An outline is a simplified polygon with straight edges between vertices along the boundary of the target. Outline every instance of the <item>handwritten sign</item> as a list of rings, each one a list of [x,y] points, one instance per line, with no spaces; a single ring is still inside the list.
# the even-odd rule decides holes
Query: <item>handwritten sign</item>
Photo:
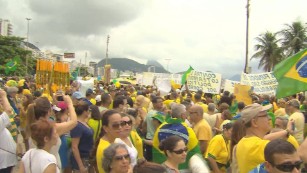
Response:
[[[253,92],[257,94],[262,94],[275,95],[276,90],[278,85],[278,83],[272,72],[266,72],[268,73],[252,74],[248,74],[242,73],[241,78],[241,84],[248,85],[253,87]]]
[[[205,72],[195,71],[193,70],[190,74],[187,81],[187,84],[190,90],[194,91],[201,90],[206,93],[218,94],[220,93],[221,83],[221,74],[214,73],[210,72]]]

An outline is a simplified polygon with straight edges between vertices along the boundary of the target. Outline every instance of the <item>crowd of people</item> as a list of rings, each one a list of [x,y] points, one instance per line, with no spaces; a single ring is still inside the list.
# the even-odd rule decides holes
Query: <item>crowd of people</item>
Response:
[[[71,85],[61,89],[57,89],[52,92],[50,88],[37,88],[34,81],[30,79],[20,79],[12,77],[3,82],[3,89],[0,89],[0,173],[10,173],[18,167],[18,171],[22,173],[80,173],[204,173],[208,172],[221,173],[232,173],[267,172],[271,173],[284,172],[299,172],[304,171],[304,164],[307,164],[307,143],[305,123],[307,112],[307,101],[302,93],[278,100],[274,96],[251,94],[252,100],[251,104],[238,101],[229,91],[223,91],[219,96],[199,91],[190,91],[186,85],[184,90],[172,89],[168,95],[161,95],[157,86],[123,85],[106,84],[102,82],[95,82],[94,88],[87,88],[85,93],[80,92],[81,84],[77,81],[72,81]],[[21,150],[17,140],[21,135],[25,151]]]

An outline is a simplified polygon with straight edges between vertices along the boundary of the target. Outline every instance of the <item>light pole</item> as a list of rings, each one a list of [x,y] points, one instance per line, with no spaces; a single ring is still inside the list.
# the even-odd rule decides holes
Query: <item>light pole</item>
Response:
[[[31,18],[26,18],[27,22],[27,51],[29,47],[29,25]],[[28,57],[26,57],[26,75],[28,75]]]

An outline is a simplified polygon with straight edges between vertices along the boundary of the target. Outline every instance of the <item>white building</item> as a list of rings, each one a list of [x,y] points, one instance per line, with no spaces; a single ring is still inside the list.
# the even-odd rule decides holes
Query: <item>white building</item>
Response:
[[[0,19],[0,35],[5,36],[11,36],[13,32],[13,28],[12,25],[9,20]]]

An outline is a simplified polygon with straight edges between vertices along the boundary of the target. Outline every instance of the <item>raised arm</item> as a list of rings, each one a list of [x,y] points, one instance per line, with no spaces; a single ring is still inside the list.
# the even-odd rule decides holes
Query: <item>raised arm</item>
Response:
[[[66,96],[63,96],[65,102],[68,106],[68,112],[70,119],[69,121],[60,123],[56,123],[56,128],[57,132],[59,135],[60,136],[68,132],[72,129],[77,125],[77,116],[75,112],[75,111],[71,98],[69,96],[65,95]]]

